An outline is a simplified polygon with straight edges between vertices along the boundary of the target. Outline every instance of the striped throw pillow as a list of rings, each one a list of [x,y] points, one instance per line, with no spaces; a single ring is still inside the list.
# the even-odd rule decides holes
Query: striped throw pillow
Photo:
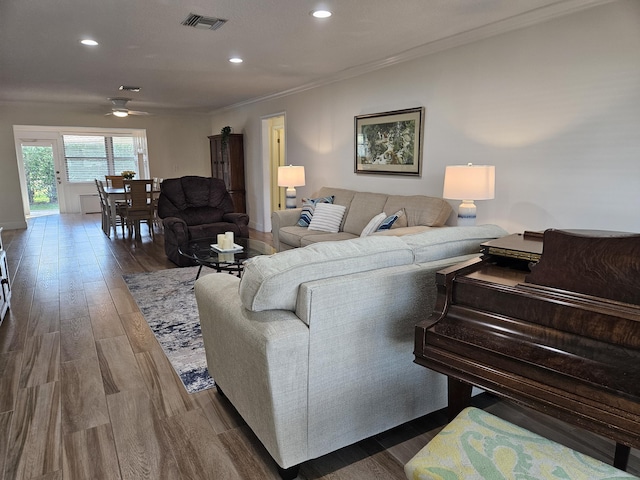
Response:
[[[327,196],[314,199],[303,198],[303,204],[300,218],[297,223],[298,226],[305,227],[309,227],[309,225],[313,216],[316,205],[320,203],[327,203],[332,204],[335,196]]]
[[[320,203],[316,205],[310,224],[308,228],[311,230],[325,231],[326,232],[335,233],[339,232],[340,225],[343,217],[346,210],[345,206],[326,203]]]
[[[382,212],[372,218],[362,231],[360,236],[363,237],[367,236],[378,230],[381,223],[385,220],[386,214]]]

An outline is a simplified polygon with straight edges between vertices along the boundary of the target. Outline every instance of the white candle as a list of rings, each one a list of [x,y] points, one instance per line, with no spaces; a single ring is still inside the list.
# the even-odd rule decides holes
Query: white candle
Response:
[[[227,241],[227,245],[229,245],[225,248],[229,249],[233,248],[234,244],[234,233],[231,231],[227,231],[229,232],[225,232],[225,236]]]
[[[218,248],[222,249],[226,248],[224,247],[226,238],[225,234],[218,234],[217,237],[217,242]]]

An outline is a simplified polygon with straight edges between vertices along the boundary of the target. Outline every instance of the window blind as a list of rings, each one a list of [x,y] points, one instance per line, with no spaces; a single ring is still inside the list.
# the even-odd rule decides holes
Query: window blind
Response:
[[[139,173],[136,151],[134,144],[134,138],[130,136],[77,135],[63,135],[63,140],[65,161],[67,181],[72,183],[91,182],[95,179],[104,179],[104,175],[118,175],[125,170],[130,170]]]

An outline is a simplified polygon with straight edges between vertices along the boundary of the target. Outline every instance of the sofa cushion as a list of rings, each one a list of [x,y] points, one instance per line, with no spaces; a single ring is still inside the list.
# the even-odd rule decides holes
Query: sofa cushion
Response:
[[[278,233],[280,242],[293,247],[301,247],[300,241],[308,232],[308,228],[295,225],[293,226],[288,226],[280,228]]]
[[[407,227],[408,226],[407,217],[404,208],[400,210],[401,214],[396,221],[392,224],[391,229],[395,229]]]
[[[333,203],[334,197],[332,196],[326,196],[318,198],[311,199],[303,198],[303,204],[301,213],[297,225],[303,227],[307,227],[310,225],[316,205],[320,203]]]
[[[359,235],[370,220],[376,215],[385,211],[384,206],[389,195],[379,193],[361,192],[356,192],[351,203],[348,214],[344,222],[343,230],[354,235]],[[398,208],[392,211],[396,211],[400,208]]]
[[[280,238],[282,243],[294,248],[303,247],[317,242],[347,240],[352,239],[357,237],[351,234],[344,232],[333,233],[310,230],[305,227],[290,226],[280,229]]]
[[[354,196],[356,192],[353,190],[339,188],[329,187],[322,187],[317,193],[316,197],[320,197],[333,196],[334,198],[333,203],[341,205],[347,207],[347,213],[350,206]]]
[[[243,306],[251,311],[260,311],[276,309],[295,310],[299,285],[308,281],[412,263],[414,255],[410,247],[398,237],[365,237],[347,241],[317,243],[303,248],[289,250],[268,256],[258,256],[246,264],[240,283],[239,292]]]
[[[398,228],[395,229],[393,228],[389,230],[380,230],[372,233],[372,236],[394,236],[399,237],[407,235],[413,235],[425,232],[434,229],[444,228],[442,227],[430,227],[419,225],[418,226]]]
[[[415,256],[415,263],[423,263],[466,254],[480,253],[479,243],[508,235],[508,233],[499,226],[487,224],[474,226],[455,226],[431,229],[425,232],[414,235],[408,235],[401,237],[404,242],[412,248]]]
[[[324,232],[310,231],[309,234],[303,236],[300,240],[300,246],[304,247],[315,243],[329,241],[339,241],[350,240],[358,237],[346,232],[342,232],[332,233]]]
[[[221,208],[206,206],[202,206],[198,207],[188,207],[183,210],[181,216],[188,226],[207,224],[221,222],[225,213]]]
[[[346,208],[345,206],[326,203],[320,203],[316,205],[309,227],[309,230],[323,231],[333,233],[338,233]]]
[[[189,237],[191,239],[214,238],[221,233],[229,231],[233,232],[236,237],[241,237],[243,232],[242,232],[237,224],[226,222],[217,222],[215,223],[193,225],[188,227]]]
[[[363,237],[367,236],[378,230],[381,224],[386,219],[384,211],[373,217],[361,232],[360,236]]]
[[[389,195],[383,209],[386,212],[395,212],[404,208],[407,222],[409,227],[417,225],[434,226],[443,226],[446,222],[452,210],[451,205],[445,200],[441,198],[418,195],[409,196],[399,195]]]
[[[334,196],[334,204],[342,205],[346,207],[346,209],[340,229],[340,231],[344,231],[344,223],[349,214],[350,205],[356,192],[352,190],[330,187],[322,187],[317,194],[317,196]]]
[[[234,211],[234,204],[223,180],[215,178],[192,176],[185,177],[165,179],[161,184],[161,193],[158,202],[158,215],[162,218],[173,216],[182,217],[182,213],[185,209],[207,207],[218,207],[225,213]]]

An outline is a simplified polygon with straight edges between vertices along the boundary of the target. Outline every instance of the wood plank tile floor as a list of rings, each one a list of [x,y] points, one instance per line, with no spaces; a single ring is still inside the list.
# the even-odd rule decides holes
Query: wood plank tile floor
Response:
[[[273,461],[230,404],[213,389],[188,395],[138,309],[121,277],[125,273],[160,270],[175,267],[164,255],[161,231],[152,239],[145,235],[141,241],[107,237],[101,232],[99,215],[52,215],[30,219],[26,230],[3,231],[13,285],[12,309],[0,327],[0,480],[143,479],[279,479]],[[302,465],[301,479],[404,479],[403,465],[446,424],[445,412],[438,412]],[[477,404],[497,415],[605,461],[612,462],[613,446],[609,441],[515,405],[486,395],[476,399]],[[628,471],[640,475],[640,455],[633,449]],[[251,231],[253,237],[270,242],[270,234]]]

